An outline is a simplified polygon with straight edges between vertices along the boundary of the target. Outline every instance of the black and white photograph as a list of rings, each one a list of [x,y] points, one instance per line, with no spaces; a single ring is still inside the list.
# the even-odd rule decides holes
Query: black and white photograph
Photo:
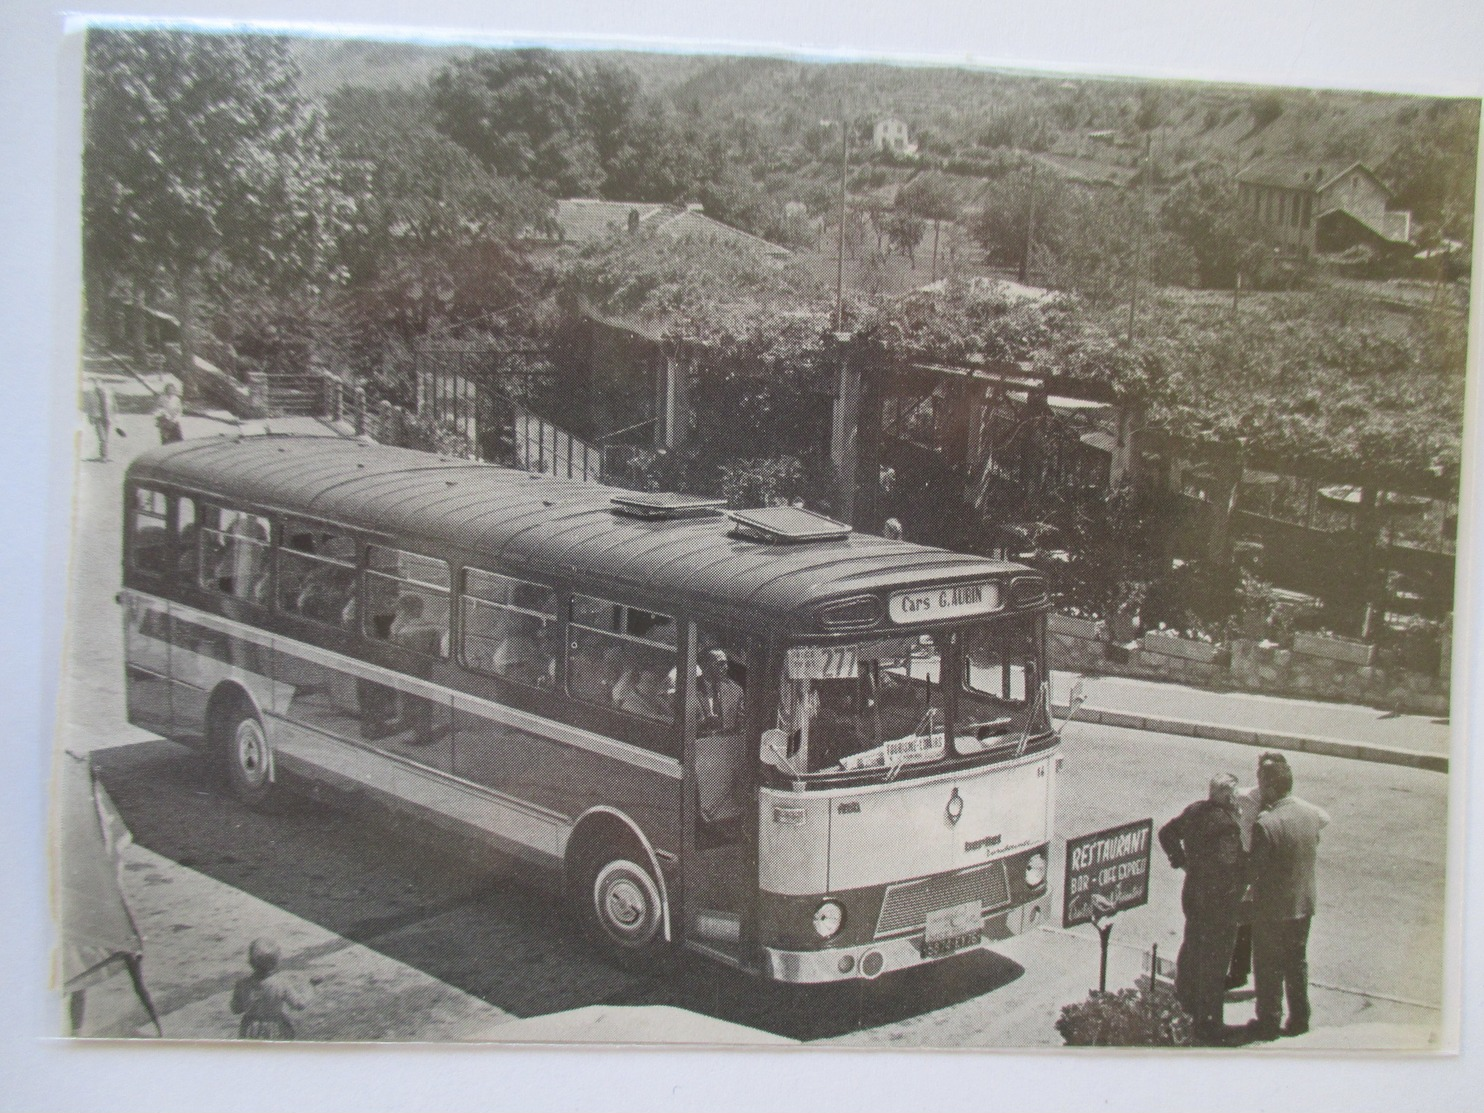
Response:
[[[75,425],[59,685],[50,805],[57,1038],[70,1044],[412,1044],[759,1050],[1140,1052],[1212,1058],[1431,1056],[1458,1051],[1458,796],[1468,521],[1470,309],[1481,104],[1478,88],[1450,95],[745,49],[96,18],[73,27],[79,65],[77,358],[62,391]]]

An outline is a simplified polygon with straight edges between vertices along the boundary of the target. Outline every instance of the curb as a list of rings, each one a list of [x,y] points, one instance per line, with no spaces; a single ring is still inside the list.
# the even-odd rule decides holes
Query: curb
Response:
[[[1074,721],[1086,723],[1220,741],[1268,749],[1293,751],[1410,767],[1447,774],[1449,770],[1449,757],[1443,755],[1330,738],[1300,736],[1221,724],[1146,716],[1082,705]],[[1070,711],[1069,705],[1052,703],[1051,714],[1064,720]]]

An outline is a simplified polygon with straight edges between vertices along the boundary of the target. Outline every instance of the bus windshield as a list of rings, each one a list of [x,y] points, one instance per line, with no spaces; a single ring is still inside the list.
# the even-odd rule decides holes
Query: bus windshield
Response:
[[[788,762],[793,769],[806,773],[885,769],[941,759],[950,751],[961,756],[982,752],[1046,728],[1047,720],[1034,617],[1025,616],[979,624],[968,628],[865,641],[848,645],[793,647],[785,654],[777,725],[788,734]]]

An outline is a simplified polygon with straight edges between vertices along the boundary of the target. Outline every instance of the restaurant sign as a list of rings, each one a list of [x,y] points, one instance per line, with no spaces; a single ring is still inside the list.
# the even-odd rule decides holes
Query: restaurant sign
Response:
[[[1067,840],[1063,892],[1063,927],[1072,927],[1147,903],[1153,831],[1153,819],[1134,822]]]

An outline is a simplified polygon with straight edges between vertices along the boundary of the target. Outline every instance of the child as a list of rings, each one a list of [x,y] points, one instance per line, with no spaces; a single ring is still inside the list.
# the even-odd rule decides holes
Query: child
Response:
[[[249,946],[248,959],[253,972],[237,981],[230,1006],[232,1011],[242,1015],[238,1037],[245,1039],[292,1040],[295,1036],[294,1028],[287,1015],[289,1010],[302,1010],[307,1003],[303,995],[293,987],[277,972],[280,956],[279,946],[270,939],[257,939]]]

